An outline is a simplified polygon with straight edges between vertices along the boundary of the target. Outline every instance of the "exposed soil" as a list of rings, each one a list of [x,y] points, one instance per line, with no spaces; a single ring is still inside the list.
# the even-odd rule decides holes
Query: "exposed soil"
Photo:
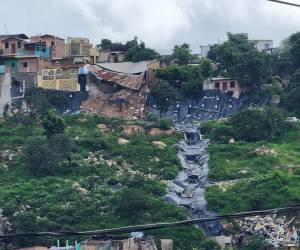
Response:
[[[130,119],[131,120],[140,119],[144,117],[145,103],[145,96],[143,91],[137,92],[132,91],[124,89],[114,93],[110,94],[104,93],[99,90],[95,85],[89,85],[90,90],[88,99],[82,103],[81,110],[84,112],[95,113],[99,115],[104,116],[118,118]],[[122,100],[123,100],[122,105],[119,101],[119,105],[117,100]]]

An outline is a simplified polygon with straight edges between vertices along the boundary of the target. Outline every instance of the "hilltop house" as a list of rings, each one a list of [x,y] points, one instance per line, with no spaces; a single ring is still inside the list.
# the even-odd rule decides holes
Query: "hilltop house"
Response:
[[[203,82],[203,90],[218,90],[226,92],[232,93],[232,96],[238,99],[240,96],[243,90],[241,86],[239,85],[238,80],[238,79],[233,77],[229,78],[223,77],[219,77],[215,78],[210,78]]]
[[[81,81],[79,75],[87,75],[84,72],[84,64],[72,64],[70,65],[61,65],[49,66],[44,68],[38,76],[37,87],[50,90],[66,91],[71,92],[80,92],[78,91],[86,92],[86,81],[85,83]]]
[[[53,60],[57,58],[63,58],[65,55],[65,41],[64,39],[53,35],[45,34],[46,35],[41,35],[31,36],[30,40],[33,42],[39,42],[46,46],[50,48],[51,58]]]
[[[34,42],[30,41],[26,35],[22,34],[17,34],[15,35],[0,35],[0,65],[4,65],[9,68],[11,76],[11,94],[13,98],[19,98],[24,96],[24,90],[27,88],[36,86],[37,80],[37,74],[46,66],[51,64],[51,60],[50,49],[47,45],[40,42]]]

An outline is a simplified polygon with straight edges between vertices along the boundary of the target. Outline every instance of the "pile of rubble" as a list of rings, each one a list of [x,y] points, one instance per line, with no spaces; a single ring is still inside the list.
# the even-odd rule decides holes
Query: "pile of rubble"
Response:
[[[118,91],[114,93],[105,93],[103,92],[95,86],[91,85],[90,88],[90,93],[88,99],[82,103],[81,110],[82,112],[91,113],[95,113],[104,116],[123,118],[133,120],[144,118],[145,114],[145,95],[141,92],[137,92],[125,89]]]
[[[288,221],[285,216],[280,218],[275,215],[273,216],[265,216],[247,217],[239,221],[240,230],[243,234],[238,236],[241,238],[246,238],[243,236],[251,235],[255,235],[260,236],[266,239],[268,243],[275,247],[285,246],[297,243],[299,240],[297,230],[291,225],[295,218]]]
[[[13,151],[8,149],[6,150],[0,151],[0,168],[8,169],[8,166],[9,162],[14,161],[12,160],[16,157],[16,153]],[[18,152],[20,152],[20,149],[18,149]]]
[[[262,155],[270,155],[277,156],[278,154],[278,152],[276,150],[272,149],[269,148],[263,145],[264,146],[258,147],[255,151],[256,153]]]
[[[118,164],[115,161],[111,160],[106,160],[104,159],[102,153],[104,153],[100,151],[97,151],[93,152],[89,152],[89,156],[83,160],[89,164],[95,165],[96,164],[106,164],[110,167]]]

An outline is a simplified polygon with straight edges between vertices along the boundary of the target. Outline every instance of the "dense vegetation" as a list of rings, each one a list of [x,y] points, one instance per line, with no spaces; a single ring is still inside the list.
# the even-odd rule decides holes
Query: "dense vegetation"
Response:
[[[125,52],[125,60],[128,61],[138,62],[140,61],[157,59],[159,58],[159,54],[154,50],[146,47],[145,43],[143,42],[138,43],[138,39],[136,36],[134,39],[126,42],[125,44],[121,43],[115,43],[108,39],[102,39],[101,43],[97,46],[102,48],[100,49],[107,50],[121,52]]]
[[[247,36],[242,34],[236,34],[228,33],[228,40],[222,44],[213,46],[213,47],[209,53],[209,58],[220,64],[224,71],[220,72],[222,75],[231,77],[233,76],[239,78],[239,82],[242,86],[247,87],[253,91],[258,88],[263,84],[270,83],[272,74],[271,57],[265,53],[258,51],[255,47],[253,42],[249,41]]]
[[[65,129],[58,134],[47,133],[42,123],[37,122],[26,115],[15,115],[0,123],[0,152],[7,150],[14,155],[12,161],[1,160],[0,169],[0,207],[11,223],[14,232],[41,231],[80,230],[89,230],[144,223],[163,221],[172,221],[186,218],[185,212],[165,202],[164,197],[166,190],[165,180],[169,180],[175,177],[180,167],[175,145],[181,136],[176,134],[170,135],[165,134],[153,136],[147,134],[129,135],[123,133],[122,126],[126,122],[118,120],[89,115],[71,115],[64,118]],[[150,232],[159,238],[171,238],[175,240],[176,249],[190,249],[199,245],[203,236],[202,232],[192,227]],[[100,123],[105,124],[110,128],[110,132],[105,133],[100,131],[95,126]],[[24,239],[14,243],[22,246],[34,244],[34,240]],[[162,149],[152,144],[153,140],[164,142],[168,146]],[[50,241],[43,239],[37,240],[41,244],[55,244],[55,238]],[[119,137],[129,140],[126,146],[118,143]]]
[[[206,124],[204,127],[205,134],[212,139],[209,151],[211,155],[209,177],[211,181],[224,182],[225,188],[217,185],[211,186],[207,191],[206,196],[211,210],[222,213],[257,210],[300,203],[300,173],[299,168],[300,158],[298,153],[300,146],[300,128],[299,124],[291,124],[282,126],[277,128],[277,133],[274,135],[271,125],[263,126],[268,120],[274,118],[276,113],[267,110],[263,111],[255,110],[247,110],[233,117],[227,121],[216,122],[213,124]],[[257,116],[258,112],[271,114],[264,119],[261,117],[259,121],[251,118]],[[239,126],[244,127],[246,132],[240,134],[239,130]],[[230,138],[234,138],[239,141],[229,143]],[[237,127],[235,129],[227,128],[233,125]],[[220,135],[224,135],[230,133],[230,136],[225,137]],[[257,134],[261,135],[261,138],[253,136]],[[277,116],[278,127],[280,123]],[[244,115],[248,116],[247,120]]]

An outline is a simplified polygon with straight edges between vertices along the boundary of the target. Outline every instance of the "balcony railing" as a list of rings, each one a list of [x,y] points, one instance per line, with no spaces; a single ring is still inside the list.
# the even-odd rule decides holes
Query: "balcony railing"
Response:
[[[49,48],[44,49],[46,50],[30,50],[18,49],[16,52],[16,56],[36,56],[40,57],[49,58],[50,56],[50,52]]]

